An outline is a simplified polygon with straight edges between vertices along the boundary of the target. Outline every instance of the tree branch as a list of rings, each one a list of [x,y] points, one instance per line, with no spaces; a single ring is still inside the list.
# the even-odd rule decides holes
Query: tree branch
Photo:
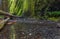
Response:
[[[14,18],[24,18],[22,17],[18,16],[10,14],[11,13],[0,10],[0,15],[3,15]]]

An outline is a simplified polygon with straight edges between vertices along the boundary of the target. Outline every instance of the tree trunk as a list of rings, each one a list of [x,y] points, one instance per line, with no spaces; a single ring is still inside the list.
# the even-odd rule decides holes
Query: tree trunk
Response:
[[[8,10],[8,0],[2,0],[2,10],[7,12]]]

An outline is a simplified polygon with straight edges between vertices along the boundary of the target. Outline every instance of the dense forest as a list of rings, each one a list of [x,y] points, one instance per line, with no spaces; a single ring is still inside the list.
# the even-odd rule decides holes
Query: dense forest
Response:
[[[60,14],[60,4],[59,6],[60,1],[58,0],[18,0],[20,1],[16,0],[8,0],[8,4],[9,2],[8,7],[8,11],[12,14],[19,16],[26,17],[31,17],[39,19],[50,19],[50,18],[54,20],[54,18],[55,20],[57,16],[57,20],[59,18]]]
[[[47,39],[50,39],[50,38],[47,37],[47,35],[49,36],[52,37],[51,39],[55,38],[51,36],[54,36],[54,34],[56,30],[58,32],[56,29],[56,27],[55,26],[57,26],[55,22],[59,22],[60,21],[60,0],[0,0],[0,20],[1,22],[0,22],[0,39],[35,39],[34,37],[37,37],[38,36],[39,37],[40,36],[41,37],[40,33],[37,32],[40,32],[41,31],[42,32],[42,36],[44,36],[44,34]],[[60,26],[60,24],[59,23],[57,23]],[[57,27],[57,28],[60,28],[60,27]],[[1,15],[3,15],[2,17]],[[45,35],[46,33],[47,35]],[[39,39],[41,39],[40,37]],[[4,18],[2,19],[2,18]],[[53,21],[55,21],[53,22]],[[52,26],[50,27],[50,26]],[[37,33],[35,34],[35,33]],[[37,34],[39,34],[37,35]],[[7,35],[5,36],[5,35]],[[1,37],[1,36],[3,36]],[[36,39],[38,39],[36,38]],[[32,18],[32,19],[31,19]],[[51,31],[52,31],[52,32]],[[59,32],[60,32],[60,31]],[[32,33],[32,34],[31,34]],[[51,34],[52,34],[52,35]],[[31,38],[32,37],[32,38]]]
[[[59,3],[60,3],[60,1],[59,0],[7,0],[6,2],[5,0],[2,1],[3,4],[3,6],[5,6],[5,7],[3,7],[3,9],[4,11],[7,11],[14,15],[21,16],[21,17],[33,17],[33,18],[38,18],[38,19],[50,19],[51,17],[52,19],[56,18],[56,17],[59,18],[60,15],[60,6]],[[6,9],[5,7],[7,7]],[[5,2],[4,1],[5,1]],[[5,3],[5,4],[4,4]],[[8,4],[7,4],[8,3]]]

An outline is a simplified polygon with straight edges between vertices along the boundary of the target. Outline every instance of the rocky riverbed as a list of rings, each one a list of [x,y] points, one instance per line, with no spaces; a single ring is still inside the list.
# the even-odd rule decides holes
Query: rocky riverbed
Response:
[[[32,20],[28,19],[24,19],[22,20],[21,18],[20,21],[19,19],[15,25],[14,24],[15,30],[14,34],[15,33],[16,34],[15,39],[60,39],[60,23],[56,22],[49,21],[43,20],[34,20],[30,19]],[[11,33],[11,29],[9,28],[12,26],[9,25],[5,26],[5,27],[0,33],[0,39],[12,39],[10,37]]]

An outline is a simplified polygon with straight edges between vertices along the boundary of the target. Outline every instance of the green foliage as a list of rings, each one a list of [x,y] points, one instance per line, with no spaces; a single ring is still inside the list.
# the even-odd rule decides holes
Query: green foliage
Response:
[[[55,21],[55,22],[59,22],[60,18],[60,17],[55,18],[57,17],[51,17],[49,18],[48,19],[48,20]]]
[[[35,3],[35,16],[41,16],[42,12],[44,12],[44,16],[46,16],[48,8],[49,8],[50,4],[54,2],[56,0],[36,0]]]
[[[14,13],[15,5],[16,5],[15,2],[17,1],[13,0],[8,0],[9,4],[9,11],[12,15]]]
[[[25,12],[23,11],[27,11],[28,9],[28,0],[8,0],[9,4],[9,12],[12,14],[20,16]]]
[[[48,12],[47,15],[51,17],[59,17],[60,15],[60,11],[54,11],[52,12]]]
[[[60,11],[50,12],[47,11],[51,3],[51,4],[56,1],[55,0],[8,0],[9,3],[9,11],[11,14],[17,15],[17,16],[22,16],[23,14],[25,15],[28,15],[29,14],[29,16],[34,18],[38,18],[39,19],[39,18],[43,18],[43,19],[46,18],[47,19],[49,18],[50,15],[51,17],[56,17],[60,15]],[[41,16],[42,12],[44,12],[44,16],[43,17]],[[43,11],[41,12],[41,11]],[[29,13],[27,14],[27,13]],[[28,11],[29,11],[29,12]],[[25,12],[26,12],[26,13]],[[24,14],[25,13],[25,14]]]

